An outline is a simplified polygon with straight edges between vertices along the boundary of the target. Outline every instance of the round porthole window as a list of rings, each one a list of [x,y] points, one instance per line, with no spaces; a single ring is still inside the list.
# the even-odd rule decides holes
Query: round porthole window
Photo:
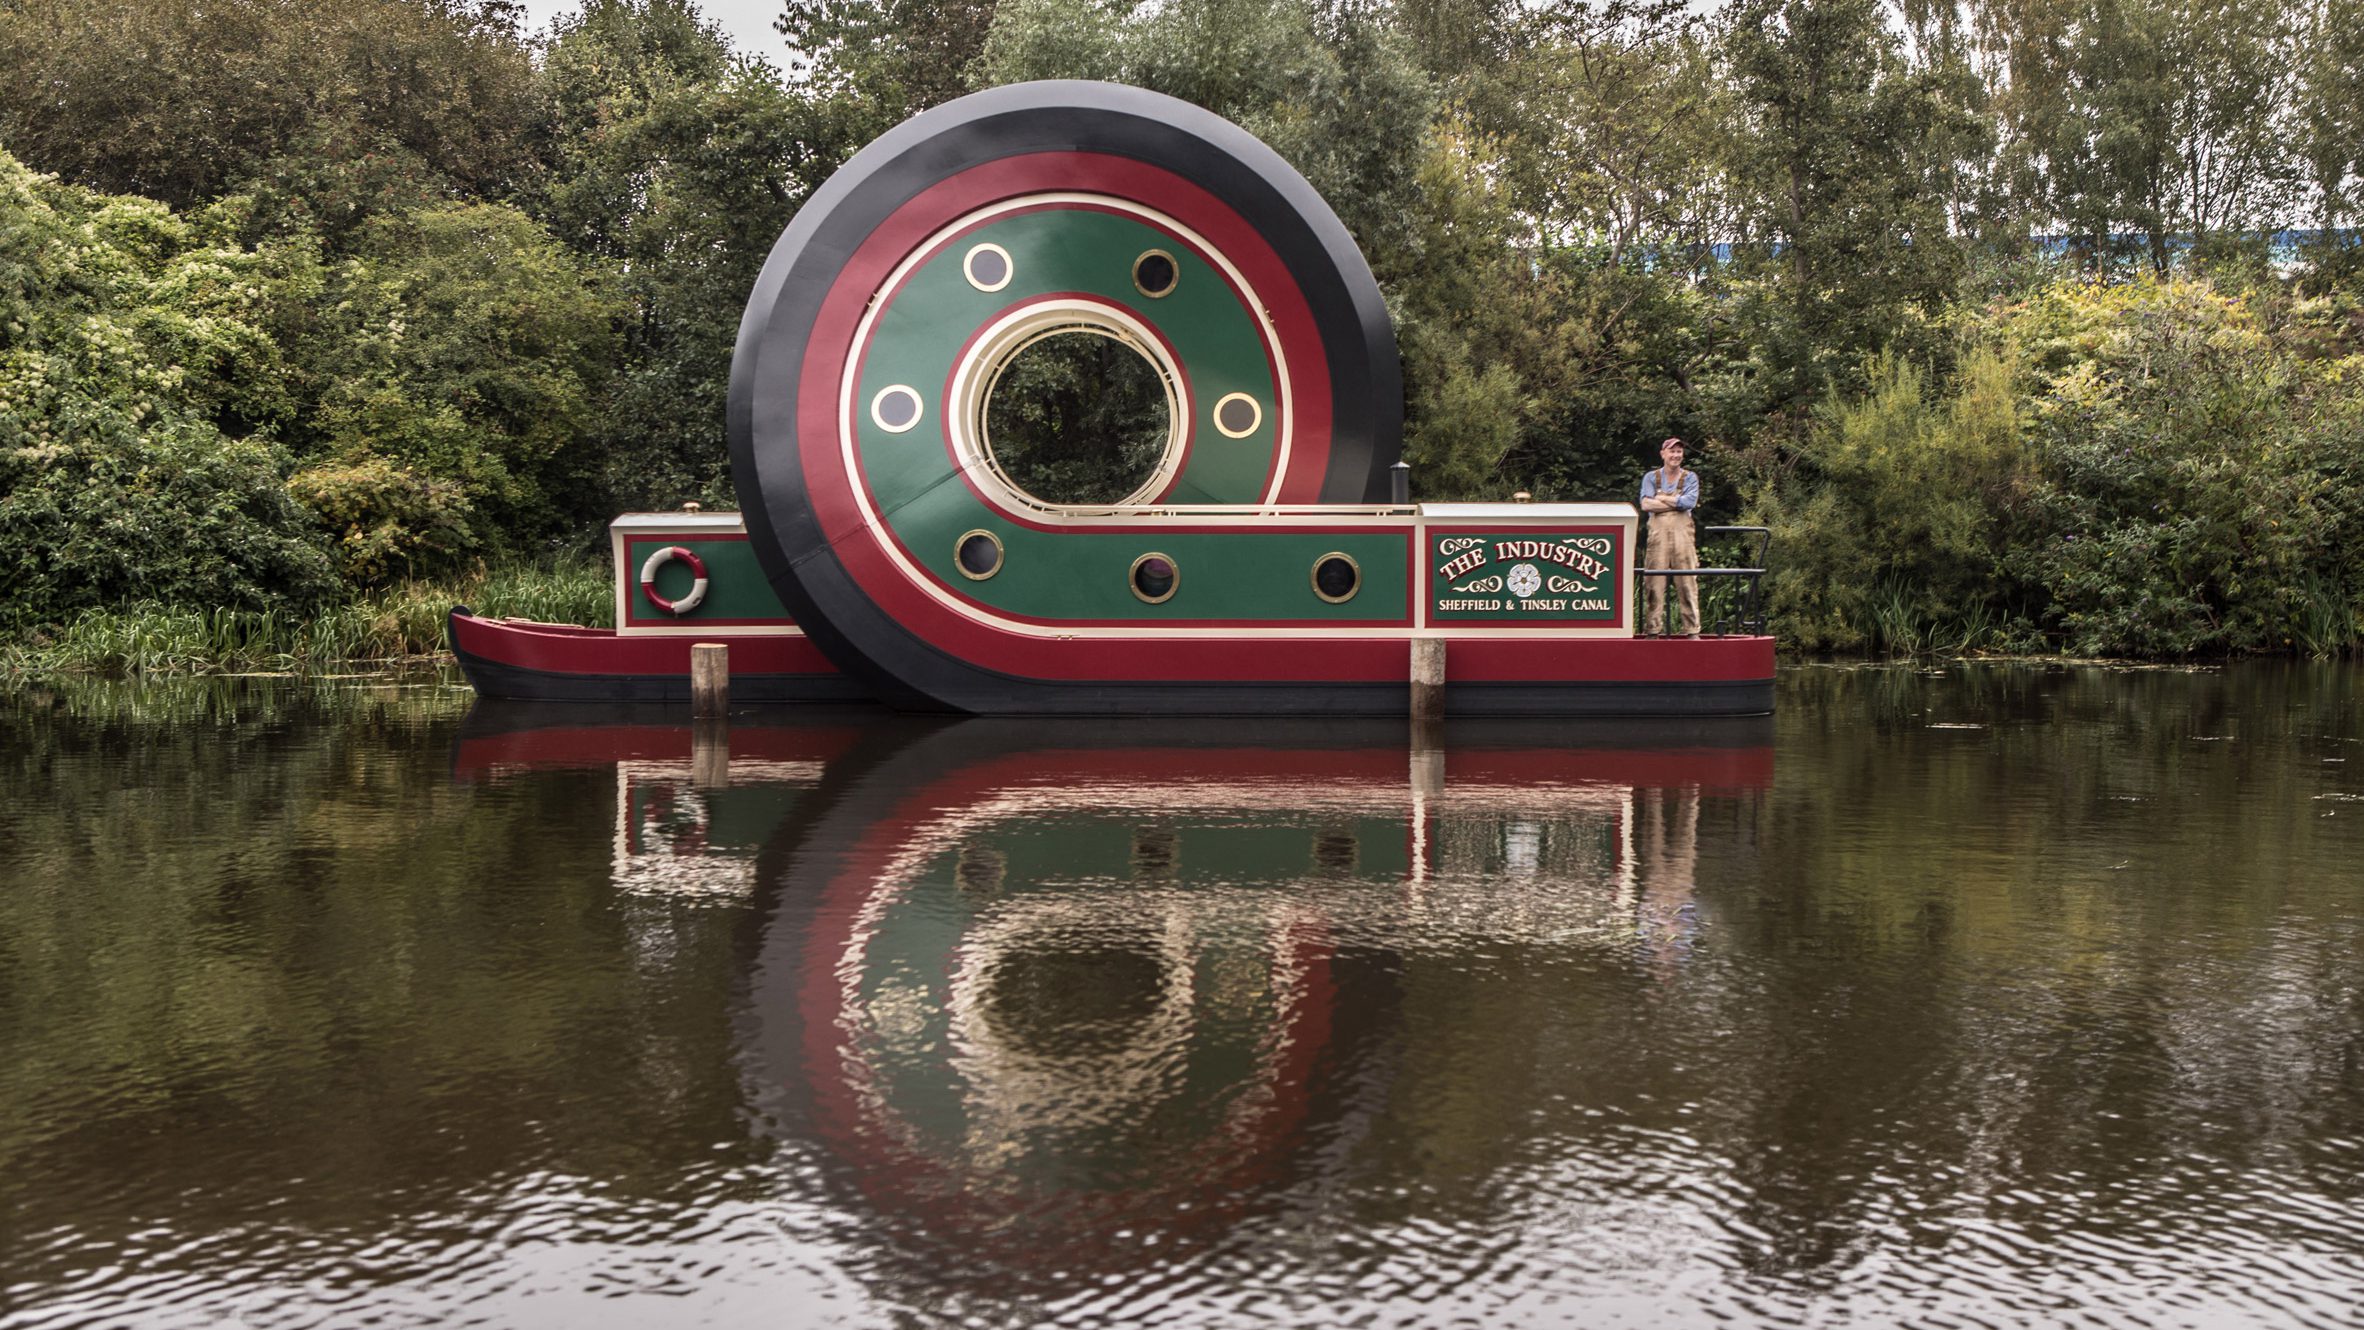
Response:
[[[985,580],[995,575],[1001,569],[1004,559],[1004,548],[998,537],[991,532],[979,529],[963,534],[956,546],[956,565],[964,576],[972,580]]]
[[[1165,251],[1153,249],[1143,253],[1134,261],[1132,275],[1135,288],[1146,296],[1154,299],[1168,296],[1177,287],[1179,272],[1175,259]]]
[[[1324,554],[1313,566],[1311,577],[1313,588],[1320,600],[1335,604],[1351,600],[1359,592],[1360,572],[1358,561],[1341,552]]]
[[[1008,286],[1014,274],[1014,266],[1008,251],[998,244],[984,243],[972,247],[963,258],[963,272],[969,283],[980,291],[997,292]]]
[[[1178,567],[1169,555],[1154,552],[1142,555],[1133,562],[1129,575],[1132,592],[1144,602],[1154,604],[1166,602],[1175,594],[1179,580]]]
[[[916,390],[909,386],[897,384],[882,389],[873,398],[871,404],[871,416],[874,423],[881,429],[891,433],[907,432],[919,423],[923,409],[922,401]]]
[[[1220,399],[1213,409],[1213,419],[1216,429],[1226,437],[1243,438],[1255,432],[1262,422],[1262,408],[1254,398],[1242,393],[1232,393]]]

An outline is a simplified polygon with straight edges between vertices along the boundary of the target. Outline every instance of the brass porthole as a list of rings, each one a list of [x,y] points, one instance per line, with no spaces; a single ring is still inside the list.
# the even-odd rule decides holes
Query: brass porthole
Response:
[[[1164,298],[1177,288],[1179,276],[1178,264],[1173,255],[1160,249],[1151,249],[1138,256],[1132,265],[1132,279],[1137,291],[1152,299]]]
[[[1326,603],[1339,604],[1352,600],[1359,590],[1361,577],[1359,564],[1351,555],[1334,551],[1321,556],[1312,566],[1310,580],[1317,597]]]
[[[1134,559],[1128,574],[1128,583],[1134,595],[1145,603],[1159,604],[1170,600],[1179,587],[1179,566],[1170,556],[1160,552],[1149,552]]]
[[[1001,570],[1005,556],[1004,546],[998,536],[987,530],[979,529],[966,532],[955,544],[955,565],[964,577],[980,581],[991,578]]]
[[[975,245],[963,256],[963,275],[973,287],[984,292],[997,292],[1008,286],[1014,275],[1014,262],[1006,249],[997,244],[988,242]]]

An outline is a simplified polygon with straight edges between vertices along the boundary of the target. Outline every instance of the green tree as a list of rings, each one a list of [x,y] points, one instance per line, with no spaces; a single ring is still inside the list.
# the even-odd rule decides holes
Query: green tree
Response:
[[[1894,347],[1924,352],[1943,341],[1922,334],[1942,312],[1964,269],[1948,215],[1946,185],[1971,112],[1954,100],[1952,83],[1909,66],[1877,0],[1739,0],[1723,15],[1720,47],[1734,106],[1731,183],[1743,224],[1742,268],[1760,283],[1737,293],[1761,367],[1760,390],[1768,407],[1802,407],[1835,381],[1846,381],[1864,356]]]
[[[2353,353],[2328,363],[2312,360],[2299,328],[2268,299],[2234,297],[2196,280],[2148,280],[2108,288],[2060,283],[2004,321],[2003,333],[2022,346],[2034,376],[2030,426],[2045,474],[2033,529],[2013,549],[2013,569],[2044,589],[2050,619],[2070,649],[2087,654],[2166,655],[2287,648],[2310,630],[2351,641],[2358,588],[2352,559],[2338,557],[2357,537],[2352,487],[2363,467]],[[2351,619],[2344,635],[2331,625],[2342,616]]]
[[[557,27],[539,77],[550,120],[552,172],[542,211],[557,238],[610,273],[606,288],[621,304],[614,363],[591,440],[596,484],[622,507],[669,507],[687,499],[724,500],[729,492],[724,421],[730,356],[744,302],[771,245],[827,166],[817,142],[829,132],[814,104],[783,87],[769,65],[733,58],[719,33],[682,0],[601,0]]]
[[[451,195],[502,196],[530,177],[530,58],[507,0],[12,0],[0,6],[0,139],[34,166],[102,190],[136,193],[182,207],[247,188],[270,201],[256,220],[342,231],[373,211]]]
[[[2305,23],[2289,7],[2264,0],[2007,0],[1982,7],[1981,26],[1995,69],[2004,134],[1999,163],[2038,226],[2064,225],[2096,264],[2139,253],[2155,274],[2169,271],[2179,237],[2205,245],[2213,234],[2278,225],[2295,204],[2292,99]]]
[[[2318,277],[2351,283],[2364,272],[2364,250],[2349,231],[2359,219],[2359,175],[2364,172],[2364,7],[2355,0],[2312,0],[2295,15],[2300,44],[2295,101],[2296,155],[2302,165],[2304,185],[2312,197],[2316,235],[2309,254]]]
[[[1545,11],[1494,81],[1503,91],[1485,122],[1520,210],[1533,219],[1538,239],[1552,251],[1578,250],[1611,267],[1633,259],[1692,273],[1713,262],[1709,251],[1730,232],[1722,174],[1725,107],[1698,19],[1675,0],[1611,0]]]
[[[830,157],[839,161],[906,117],[971,91],[971,67],[980,57],[995,23],[999,0],[784,0],[773,27],[783,35],[791,55],[790,69],[828,118]]]
[[[1714,295],[1718,244],[1732,234],[1722,126],[1730,112],[1701,23],[1685,6],[1655,0],[1610,0],[1547,8],[1524,22],[1505,64],[1482,75],[1490,86],[1469,96],[1488,126],[1489,174],[1503,182],[1511,215],[1503,235],[1531,239],[1529,305],[1514,360],[1531,401],[1505,466],[1517,487],[1556,498],[1622,495],[1668,432],[1696,435],[1704,427],[1702,385],[1728,350],[1718,345],[1724,305]]]

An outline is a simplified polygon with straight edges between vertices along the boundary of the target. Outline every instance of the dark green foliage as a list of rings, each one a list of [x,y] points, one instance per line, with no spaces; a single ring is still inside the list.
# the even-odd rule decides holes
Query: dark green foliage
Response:
[[[771,245],[823,170],[814,143],[825,117],[784,87],[770,67],[733,58],[717,34],[677,0],[604,0],[558,30],[539,77],[550,113],[552,172],[542,213],[556,239],[609,273],[604,290],[619,303],[613,370],[584,451],[598,460],[585,473],[617,508],[662,508],[695,498],[717,505],[730,501],[723,430],[729,364],[743,302]]]
[[[775,24],[791,52],[793,70],[821,95],[836,117],[841,148],[849,152],[907,116],[970,91],[971,64],[977,60],[994,25],[999,0],[785,0]]]
[[[1774,592],[1784,626],[1801,645],[1902,650],[2059,645],[2076,654],[2159,656],[2250,651],[2338,652],[2364,637],[2364,579],[2351,552],[2364,537],[2355,481],[2364,470],[2364,395],[2353,380],[2353,316],[2329,301],[2298,305],[2271,293],[2236,298],[2196,282],[2144,282],[2115,288],[2059,282],[1980,321],[1975,348],[1948,393],[1936,394],[1909,364],[1881,361],[1865,395],[1833,398],[1784,462],[1754,456],[1752,513],[1775,525],[1784,553]]]
[[[14,420],[0,423],[0,489],[0,583],[6,583],[9,617],[19,623],[53,622],[77,608],[145,596],[186,605],[241,607],[316,605],[334,586],[330,566],[280,482],[283,459],[260,440],[227,440],[200,422],[177,419],[137,428],[122,414],[63,410],[49,417],[55,443],[25,448]]]
[[[318,604],[334,586],[328,559],[281,483],[286,460],[262,424],[284,414],[279,351],[256,321],[267,273],[253,255],[217,244],[155,203],[98,196],[42,179],[0,153],[0,589],[0,619],[13,626],[55,621],[72,610],[142,596],[210,607]]]
[[[986,437],[996,465],[1017,487],[1045,502],[1061,504],[1110,504],[1123,502],[1155,474],[1171,428],[1171,411],[1162,380],[1150,360],[1133,347],[1101,335],[1076,333],[1046,338],[1020,351],[996,378],[985,413]]]
[[[2364,459],[2352,428],[2364,400],[2344,376],[2305,365],[2274,301],[2236,302],[2196,284],[2162,283],[2116,289],[2081,301],[2057,295],[2028,314],[2040,385],[2032,436],[2048,472],[2029,538],[2013,550],[2012,566],[2042,588],[2070,649],[2081,653],[2156,655],[2301,647],[2312,596],[2353,593],[2358,528],[2349,487]]]
[[[612,359],[613,306],[584,265],[523,213],[496,205],[447,205],[369,221],[354,238],[354,256],[335,268],[322,299],[329,304],[303,351],[324,385],[314,412],[318,446],[335,465],[353,467],[375,459],[460,488],[452,493],[481,515],[485,539],[516,545],[544,540],[597,520],[605,500],[596,487],[597,459],[586,452]],[[432,525],[456,534],[466,508],[422,494]],[[449,543],[449,537],[421,537],[423,549]]]
[[[38,167],[101,190],[136,193],[184,207],[245,187],[272,201],[267,217],[277,225],[341,230],[373,210],[461,193],[499,197],[529,176],[529,54],[514,27],[515,8],[498,0],[11,0],[0,7],[0,142]]]
[[[1835,382],[1849,382],[1864,357],[1898,345],[1912,353],[1943,342],[1923,334],[1960,281],[1963,253],[1950,237],[1944,176],[1963,112],[1948,103],[1945,82],[1908,66],[1876,0],[1741,0],[1725,16],[1720,55],[1729,71],[1738,134],[1729,147],[1744,229],[1740,271],[1758,280],[1739,294],[1738,307],[1762,374],[1760,390],[1768,409],[1800,406]]]

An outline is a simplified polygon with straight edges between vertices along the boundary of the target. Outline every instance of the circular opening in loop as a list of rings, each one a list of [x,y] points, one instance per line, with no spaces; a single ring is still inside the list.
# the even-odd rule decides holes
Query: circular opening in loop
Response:
[[[985,580],[995,575],[1002,568],[1005,552],[1001,540],[990,531],[979,529],[965,533],[956,544],[955,556],[957,569],[970,580]]]
[[[983,450],[996,472],[1018,492],[1046,505],[1110,506],[1150,499],[1178,442],[1173,386],[1155,361],[1120,330],[1094,324],[1067,324],[1046,330],[1014,347],[993,371],[984,399],[980,432]]]
[[[1138,256],[1132,266],[1132,280],[1137,291],[1152,299],[1162,298],[1172,293],[1178,283],[1179,272],[1177,262],[1171,254],[1159,249],[1151,249]]]
[[[1245,393],[1231,393],[1218,400],[1213,409],[1214,427],[1226,437],[1238,439],[1253,434],[1262,423],[1262,409],[1257,400]]]
[[[1351,600],[1359,591],[1360,577],[1359,563],[1351,556],[1340,552],[1331,552],[1320,557],[1313,566],[1311,576],[1313,588],[1320,599],[1327,603],[1338,604]]]
[[[963,272],[969,283],[980,291],[995,292],[1008,286],[1014,274],[1014,263],[1007,250],[997,244],[988,242],[975,245],[966,252],[963,261]]]
[[[1179,568],[1170,556],[1156,551],[1138,556],[1129,570],[1129,582],[1134,595],[1146,603],[1159,604],[1171,599],[1179,586]]]
[[[915,389],[907,385],[895,384],[881,389],[872,399],[870,411],[873,422],[881,429],[890,433],[907,432],[918,424],[923,412],[923,402]]]

